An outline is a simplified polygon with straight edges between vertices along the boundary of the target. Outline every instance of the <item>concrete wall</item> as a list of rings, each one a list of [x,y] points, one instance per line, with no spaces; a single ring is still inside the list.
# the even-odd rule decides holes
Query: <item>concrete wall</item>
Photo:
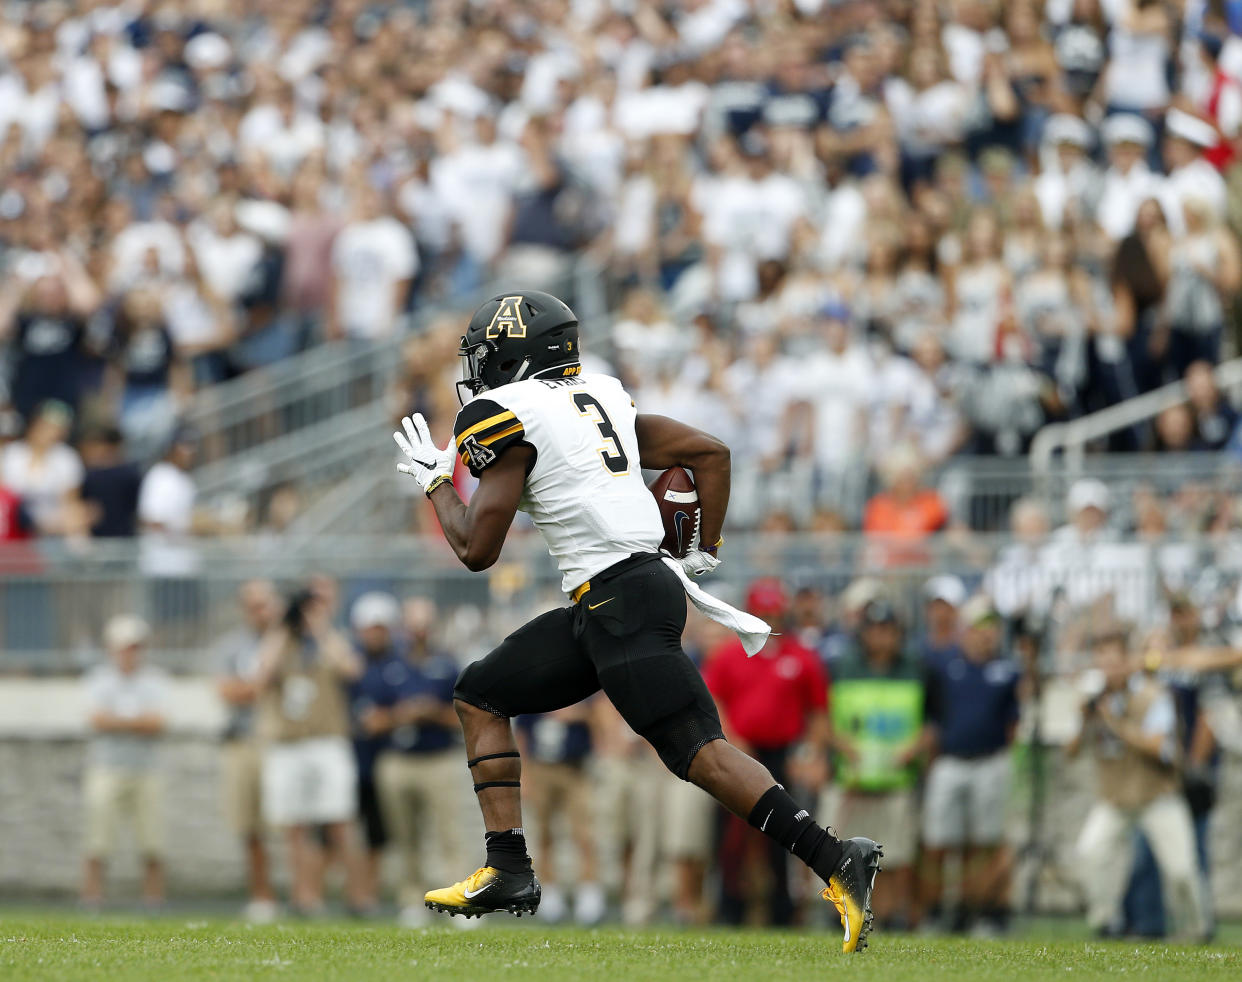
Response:
[[[74,893],[80,872],[81,799],[79,786],[86,753],[80,687],[74,680],[0,681],[0,897]],[[172,896],[240,895],[244,873],[239,849],[224,821],[220,792],[219,753],[215,735],[223,718],[208,680],[178,680],[175,690],[174,728],[162,747],[169,846],[169,889]],[[1054,863],[1041,882],[1042,907],[1065,910],[1074,908],[1072,847],[1092,797],[1092,769],[1088,760],[1068,761],[1050,750],[1043,841],[1052,848]],[[1213,817],[1214,892],[1223,915],[1242,917],[1242,758],[1234,756],[1226,760],[1220,805]],[[138,872],[132,846],[126,842],[112,867],[119,892],[131,891]],[[482,834],[463,766],[461,802],[467,849]],[[1027,808],[1021,788],[1014,800],[1013,842],[1025,841]]]

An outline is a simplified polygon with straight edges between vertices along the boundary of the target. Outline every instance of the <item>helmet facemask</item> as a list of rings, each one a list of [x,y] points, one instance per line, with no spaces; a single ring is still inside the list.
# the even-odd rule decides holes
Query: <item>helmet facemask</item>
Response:
[[[489,388],[482,376],[484,364],[495,351],[495,346],[486,340],[473,344],[468,343],[467,337],[462,335],[457,355],[462,359],[462,379],[455,384],[459,401],[462,405]]]

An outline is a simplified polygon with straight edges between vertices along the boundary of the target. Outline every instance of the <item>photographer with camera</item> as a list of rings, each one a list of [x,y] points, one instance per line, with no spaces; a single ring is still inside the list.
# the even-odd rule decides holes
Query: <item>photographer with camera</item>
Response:
[[[332,851],[344,860],[347,900],[353,908],[364,904],[360,862],[353,836],[353,822],[357,809],[356,765],[349,737],[349,720],[345,684],[358,678],[362,667],[347,640],[331,626],[329,598],[305,588],[290,596],[283,619],[265,635],[260,652],[256,684],[259,691],[258,732],[263,741],[262,798],[265,822],[281,831],[288,842],[292,880],[291,907],[302,914],[316,914],[323,908],[323,864],[320,848],[311,833],[314,826],[325,826]]]
[[[1166,909],[1179,937],[1201,941],[1207,929],[1197,867],[1192,817],[1181,791],[1181,758],[1176,705],[1168,686],[1138,670],[1130,652],[1128,630],[1114,625],[1097,633],[1093,641],[1094,669],[1083,678],[1084,699],[1081,730],[1066,748],[1067,755],[1076,756],[1086,744],[1092,748],[1096,762],[1098,799],[1086,818],[1077,844],[1076,857],[1088,903],[1088,924],[1106,937],[1120,932],[1121,905],[1132,863],[1134,826],[1141,828],[1150,843],[1163,885]]]

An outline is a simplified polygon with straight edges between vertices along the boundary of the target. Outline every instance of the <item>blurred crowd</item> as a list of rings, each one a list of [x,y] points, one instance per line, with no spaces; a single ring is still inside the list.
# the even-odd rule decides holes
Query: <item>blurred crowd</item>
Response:
[[[934,467],[959,453],[1019,455],[1044,423],[1075,417],[1176,379],[1195,380],[1191,404],[1109,438],[1111,449],[1224,449],[1234,437],[1235,410],[1211,391],[1205,370],[1237,347],[1231,329],[1242,272],[1239,140],[1242,117],[1242,16],[1231,2],[1136,0],[756,0],[467,2],[61,0],[10,4],[0,32],[0,293],[7,430],[21,432],[48,399],[76,411],[78,432],[96,423],[120,428],[130,456],[145,463],[161,453],[192,391],[325,343],[374,345],[408,330],[404,312],[426,303],[467,309],[487,283],[554,288],[576,302],[589,285],[617,315],[586,342],[631,385],[643,408],[707,424],[764,473],[750,525],[792,485],[851,525],[862,521],[871,464],[885,481],[890,450]],[[412,349],[415,374],[437,363],[439,340]],[[936,522],[936,508],[918,505],[917,522]]]
[[[1142,632],[1096,603],[1080,629],[1030,608],[1005,616],[990,595],[941,573],[918,586],[913,610],[891,581],[861,577],[830,601],[814,586],[791,590],[775,577],[751,582],[744,604],[778,629],[761,653],[748,659],[737,640],[709,621],[692,616],[684,639],[720,709],[727,738],[762,760],[805,806],[844,835],[874,835],[886,848],[874,909],[884,927],[992,935],[1008,930],[1018,876],[1070,884],[1098,933],[1203,939],[1212,933],[1208,845],[1223,745],[1239,750],[1242,737],[1217,710],[1242,692],[1242,654],[1223,644],[1207,606],[1186,591],[1171,592]],[[249,919],[320,915],[330,882],[341,881],[346,909],[360,917],[395,914],[408,927],[428,923],[423,891],[465,875],[476,860],[473,807],[451,691],[464,656],[452,645],[447,616],[426,596],[364,591],[343,609],[336,581],[320,575],[288,596],[260,579],[239,589],[237,626],[214,645],[218,693],[227,710],[221,758],[222,809],[246,856]],[[825,918],[801,866],[694,786],[675,780],[600,695],[566,710],[513,721],[523,759],[524,817],[544,892],[539,917],[548,920],[814,925]],[[134,836],[146,867],[142,894],[149,905],[161,904],[165,842],[159,743],[174,711],[165,674],[145,661],[151,631],[143,620],[125,614],[110,621],[103,636],[110,658],[85,679],[92,735],[84,788],[85,904],[101,905],[107,862],[121,833]],[[1093,759],[1077,842],[1052,843],[1044,823],[1051,772],[1082,753]],[[1046,736],[1045,691],[1055,683],[1072,696],[1065,735]],[[1056,868],[1031,869],[1040,854]]]

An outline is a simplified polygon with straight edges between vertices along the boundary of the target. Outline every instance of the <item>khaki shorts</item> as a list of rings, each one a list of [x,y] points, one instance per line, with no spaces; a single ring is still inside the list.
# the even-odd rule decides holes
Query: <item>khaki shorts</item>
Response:
[[[165,851],[162,806],[162,782],[155,773],[135,773],[105,768],[88,768],[84,778],[84,804],[85,808],[84,849],[87,857],[103,859],[110,855],[115,847],[117,831],[123,825],[133,828],[139,852],[146,858],[161,858]]]
[[[1006,750],[993,755],[972,760],[946,756],[935,759],[928,775],[924,806],[923,840],[928,847],[937,849],[956,848],[964,846],[995,846],[1004,842],[1006,813],[1011,780],[1010,753]]]
[[[563,763],[549,763],[533,761],[523,761],[523,772],[528,784],[529,804],[542,829],[555,822],[555,815],[564,814],[571,832],[584,832],[590,829],[593,821],[592,808],[592,781],[585,768]]]
[[[665,853],[669,859],[695,860],[706,863],[712,857],[715,835],[717,814],[720,807],[708,793],[695,785],[679,780],[669,780],[665,793],[664,830],[665,836]]]
[[[910,867],[916,859],[919,819],[914,790],[903,790],[875,793],[846,790],[834,786],[824,791],[820,803],[820,820],[831,825],[842,838],[865,836],[881,843],[884,853],[883,865],[889,868]]]
[[[222,778],[225,815],[231,829],[240,837],[248,838],[262,832],[261,792],[262,754],[255,741],[235,740],[224,744],[222,750]]]

